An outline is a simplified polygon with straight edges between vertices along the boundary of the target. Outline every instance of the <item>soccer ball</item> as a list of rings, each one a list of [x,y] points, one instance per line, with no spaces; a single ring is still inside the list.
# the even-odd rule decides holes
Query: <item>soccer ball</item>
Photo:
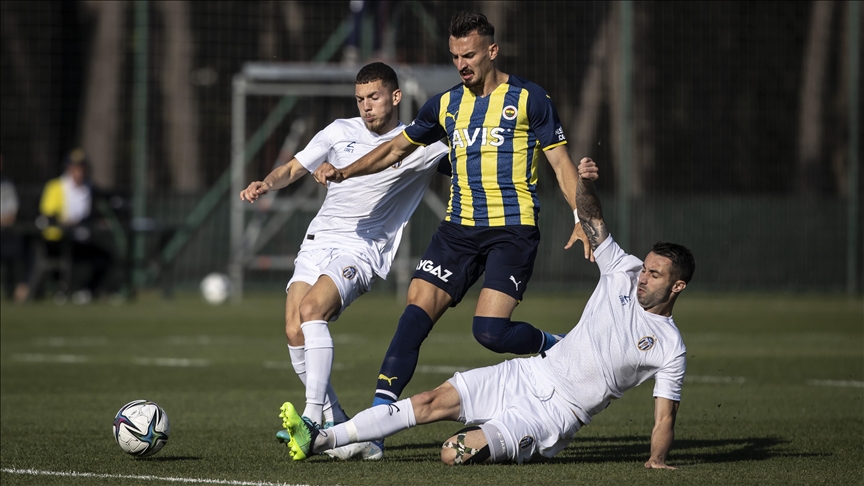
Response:
[[[135,400],[123,406],[117,413],[114,419],[113,428],[114,439],[123,451],[134,456],[143,457],[155,454],[162,449],[167,442],[169,431],[169,419],[164,410],[154,402],[146,400]]]
[[[210,273],[201,281],[200,288],[202,295],[207,302],[213,305],[218,305],[224,303],[230,295],[231,291],[231,282],[228,276],[220,273]]]

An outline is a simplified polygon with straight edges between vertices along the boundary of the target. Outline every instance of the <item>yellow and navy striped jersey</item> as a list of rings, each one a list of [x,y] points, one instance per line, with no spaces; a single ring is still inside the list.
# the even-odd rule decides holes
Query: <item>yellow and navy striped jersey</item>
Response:
[[[461,84],[433,97],[424,104],[415,120],[403,132],[407,139],[416,145],[428,145],[446,136],[449,141],[449,156],[452,166],[451,191],[446,220],[468,226],[487,226],[536,225],[539,212],[539,200],[536,193],[538,159],[540,150],[546,150],[567,143],[556,111],[546,91],[530,81],[511,75],[506,83],[501,84],[487,97],[478,97]]]

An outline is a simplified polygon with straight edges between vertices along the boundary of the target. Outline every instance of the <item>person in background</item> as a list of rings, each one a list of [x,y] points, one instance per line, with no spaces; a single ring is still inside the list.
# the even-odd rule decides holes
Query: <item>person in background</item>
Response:
[[[93,214],[93,189],[89,182],[89,164],[85,152],[80,149],[73,149],[64,160],[64,173],[59,177],[48,181],[44,187],[39,205],[40,215],[36,225],[41,228],[47,254],[57,256],[62,250],[62,245],[70,244],[73,263],[83,262],[90,267],[90,274],[83,287],[72,293],[73,302],[81,304],[89,303],[96,295],[112,263],[111,254],[93,242],[90,226]]]
[[[24,264],[27,260],[26,255],[26,248],[20,235],[12,228],[16,221],[20,202],[13,182],[0,174],[0,265],[5,266],[4,283],[7,298],[12,299],[19,303],[25,301],[29,295],[29,288],[25,277]],[[2,175],[3,157],[0,153],[0,173]]]

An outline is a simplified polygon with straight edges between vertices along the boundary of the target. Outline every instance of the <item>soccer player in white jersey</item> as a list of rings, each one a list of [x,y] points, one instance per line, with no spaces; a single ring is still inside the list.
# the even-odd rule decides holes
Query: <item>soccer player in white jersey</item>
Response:
[[[288,402],[282,406],[283,423],[293,438],[291,454],[295,460],[345,444],[385,437],[419,424],[452,419],[472,426],[458,432],[442,445],[441,460],[448,465],[490,462],[524,462],[543,457],[550,458],[571,443],[576,432],[624,392],[654,377],[654,424],[651,439],[651,452],[645,468],[675,469],[665,463],[672,444],[686,365],[686,348],[672,318],[673,304],[692,276],[696,264],[688,248],[672,243],[657,243],[644,261],[623,252],[608,232],[593,184],[598,176],[597,165],[589,158],[583,158],[578,167],[579,178],[576,196],[578,215],[600,270],[600,280],[575,327],[556,345],[538,356],[510,360],[495,366],[458,373],[438,388],[392,404],[375,406],[357,414],[352,420],[328,430],[309,429]]]
[[[407,221],[418,205],[447,148],[443,143],[437,143],[383,172],[330,186],[321,208],[310,224],[295,262],[295,271],[287,286],[285,329],[292,366],[305,386],[306,406],[303,415],[312,423],[327,426],[347,420],[330,383],[334,347],[327,323],[337,318],[356,298],[369,291],[376,277],[386,279]],[[356,78],[355,95],[360,117],[337,120],[315,135],[308,145],[286,164],[276,168],[262,181],[251,182],[240,194],[240,199],[253,203],[264,194],[288,186],[326,161],[337,167],[347,166],[376,147],[401,133],[405,126],[397,118],[397,107],[401,100],[396,73],[384,63],[372,63],[362,68]]]

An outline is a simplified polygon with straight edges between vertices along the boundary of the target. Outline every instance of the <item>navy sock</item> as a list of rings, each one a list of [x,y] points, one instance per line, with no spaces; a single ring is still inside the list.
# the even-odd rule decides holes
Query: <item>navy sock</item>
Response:
[[[377,382],[374,405],[395,402],[413,376],[419,357],[419,348],[433,327],[434,323],[427,313],[421,308],[415,305],[407,305],[400,319],[396,330],[382,364]]]
[[[498,353],[531,354],[541,351],[545,341],[544,332],[525,322],[515,321],[505,318],[475,316],[473,322],[473,333],[476,340],[486,348]]]

